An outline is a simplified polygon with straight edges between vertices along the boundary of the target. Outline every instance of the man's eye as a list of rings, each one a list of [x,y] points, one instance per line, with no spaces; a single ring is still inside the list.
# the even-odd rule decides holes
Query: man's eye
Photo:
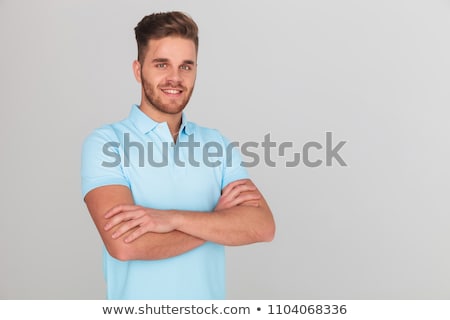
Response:
[[[164,63],[163,63],[156,64],[156,67],[159,68],[166,68],[167,66],[168,65]]]
[[[184,65],[180,66],[180,69],[188,71],[189,70],[191,70],[191,67],[188,65]]]

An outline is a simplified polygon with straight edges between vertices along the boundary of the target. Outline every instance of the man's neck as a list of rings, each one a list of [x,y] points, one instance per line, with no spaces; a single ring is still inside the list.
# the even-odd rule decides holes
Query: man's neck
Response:
[[[141,103],[139,109],[145,114],[153,120],[160,123],[166,122],[172,135],[176,135],[180,129],[182,117],[182,112],[176,114],[172,114],[164,113],[158,110],[151,106]]]

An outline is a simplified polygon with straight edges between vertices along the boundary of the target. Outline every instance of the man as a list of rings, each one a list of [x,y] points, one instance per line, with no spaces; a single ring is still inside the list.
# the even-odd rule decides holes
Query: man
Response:
[[[224,245],[233,246],[273,240],[275,228],[272,213],[263,197],[242,167],[239,153],[220,133],[187,121],[183,111],[193,91],[197,69],[198,36],[197,26],[191,18],[180,12],[168,12],[145,16],[135,28],[139,57],[133,64],[134,77],[141,85],[141,104],[133,106],[128,119],[95,130],[84,142],[82,161],[82,179],[83,197],[104,244],[104,267],[108,299],[225,299]]]

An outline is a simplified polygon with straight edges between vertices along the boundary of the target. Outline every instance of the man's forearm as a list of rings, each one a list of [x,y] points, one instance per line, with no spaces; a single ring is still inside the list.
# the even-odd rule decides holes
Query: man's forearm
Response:
[[[107,249],[111,256],[119,260],[125,261],[130,260],[156,260],[169,258],[179,255],[196,248],[205,243],[205,240],[187,234],[176,230],[168,233],[147,233],[137,239],[131,243],[126,243],[124,240],[128,233],[116,239],[110,240],[110,245]],[[120,244],[114,242],[120,242]]]
[[[275,231],[275,223],[270,208],[262,195],[250,179],[244,179],[232,182],[223,189],[222,194],[214,211],[210,214],[205,214],[194,212],[176,211],[174,215],[176,222],[176,229],[196,237],[209,241],[231,246],[248,244],[258,242],[272,241]]]
[[[208,241],[230,246],[243,245],[258,242],[270,241],[273,239],[275,228],[273,219],[270,210],[265,203],[259,207],[251,206],[237,206],[216,212],[208,213],[199,212],[177,211],[173,212],[179,221],[177,229],[178,230],[195,237]]]
[[[147,233],[132,243],[128,243],[123,240],[136,228],[133,228],[122,236],[114,239],[112,236],[122,225],[115,226],[109,230],[105,230],[105,226],[108,222],[104,215],[106,211],[121,204],[134,205],[133,197],[129,188],[121,185],[109,185],[94,189],[86,195],[85,200],[93,220],[97,228],[105,246],[111,256],[122,261],[127,260],[154,260],[168,258],[179,255],[202,245],[206,241],[179,231],[175,231],[166,233]]]
[[[121,241],[120,246],[115,245],[109,250],[110,254],[120,260],[153,260],[169,258],[192,250],[208,241],[230,246],[242,245],[272,240],[274,232],[274,226],[272,217],[266,206],[257,207],[251,206],[238,206],[215,212],[201,212],[170,210],[161,212],[166,216],[172,216],[179,225],[177,229],[166,233],[147,232],[132,241],[126,240],[136,229],[129,230],[112,241]],[[122,225],[118,224],[117,228],[111,230],[110,236]]]
[[[169,210],[160,210],[133,205],[121,205],[111,208],[104,216],[107,222],[103,230],[108,232],[112,239],[122,238],[124,243],[133,243],[148,234],[166,234],[176,230],[192,237],[225,245],[241,245],[272,240],[275,232],[275,224],[271,211],[262,195],[250,180],[238,180],[230,184],[224,189],[216,207],[213,212],[204,212]],[[145,250],[145,246],[140,250]]]

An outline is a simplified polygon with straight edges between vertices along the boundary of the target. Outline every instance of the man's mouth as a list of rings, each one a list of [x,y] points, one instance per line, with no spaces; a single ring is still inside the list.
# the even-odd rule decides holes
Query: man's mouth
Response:
[[[161,89],[165,94],[172,95],[178,95],[182,93],[184,91],[180,89],[167,88],[169,89]]]

